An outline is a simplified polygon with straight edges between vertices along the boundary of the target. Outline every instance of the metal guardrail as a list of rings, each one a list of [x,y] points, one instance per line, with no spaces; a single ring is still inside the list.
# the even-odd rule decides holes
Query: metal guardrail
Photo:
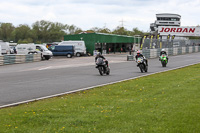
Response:
[[[200,46],[200,40],[198,39],[182,40],[184,39],[152,39],[146,38],[148,39],[144,39],[142,45],[141,43],[141,48],[143,49],[148,48],[146,49],[157,48],[155,49],[160,48],[167,48],[182,47],[198,46]]]
[[[0,66],[3,65],[18,64],[23,63],[34,62],[41,61],[41,55],[39,54],[30,54],[26,55],[16,54],[11,54],[7,55],[1,55],[0,58]]]
[[[200,46],[190,46],[186,47],[179,47],[169,48],[165,48],[165,52],[166,51],[168,55],[178,55],[185,54],[189,53],[200,52]],[[160,48],[156,48],[158,49],[145,49],[141,50],[141,53],[147,58],[156,58],[160,56],[160,53],[162,49]],[[135,53],[134,51],[133,55],[128,55],[127,57],[127,61],[130,61],[135,60],[136,51]]]
[[[168,55],[178,55],[185,54],[189,53],[200,52],[200,46],[190,46],[186,47],[179,47],[169,48],[165,48],[165,52],[166,51]],[[147,58],[154,58],[159,57],[160,53],[162,49],[160,48],[156,49],[144,49],[140,52]]]

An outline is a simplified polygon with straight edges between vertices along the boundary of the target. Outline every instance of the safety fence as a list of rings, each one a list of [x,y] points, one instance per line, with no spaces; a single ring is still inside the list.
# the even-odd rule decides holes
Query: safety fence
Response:
[[[39,54],[30,54],[26,55],[14,54],[11,54],[7,55],[1,55],[0,58],[0,66],[2,65],[17,64],[23,63],[34,62],[41,61],[41,55]]]
[[[200,46],[200,40],[198,39],[182,40],[184,39],[152,39],[146,38],[148,39],[143,39],[143,41],[142,41],[140,46],[142,50],[143,49],[160,48],[166,48],[181,47],[197,46]]]
[[[178,55],[185,54],[189,53],[200,52],[200,46],[190,46],[186,47],[179,47],[169,48],[165,48],[165,52],[166,51],[168,55]],[[141,50],[141,53],[147,58],[155,58],[160,56],[160,53],[162,49],[160,48],[156,49],[145,49]]]
[[[186,47],[179,47],[169,48],[165,48],[165,50],[167,53],[167,54],[172,56],[173,55],[178,55],[192,53],[196,52],[200,52],[200,46],[190,46]],[[145,49],[141,50],[141,53],[147,58],[156,58],[160,56],[160,53],[162,49],[160,48],[156,48],[158,49]],[[135,53],[134,51],[133,55],[128,55],[127,57],[127,61],[130,61],[135,60],[136,51]]]

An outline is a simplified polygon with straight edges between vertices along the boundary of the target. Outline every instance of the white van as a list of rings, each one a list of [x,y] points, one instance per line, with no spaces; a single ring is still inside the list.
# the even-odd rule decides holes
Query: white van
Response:
[[[1,44],[0,46],[0,56],[1,54]]]
[[[4,42],[1,40],[0,39],[1,50],[1,54],[10,54],[10,50],[9,43],[8,42]]]
[[[38,45],[32,44],[20,44],[16,46],[17,55],[18,54],[28,54],[41,53],[41,58],[43,59],[44,57],[47,61],[48,60],[52,57],[52,52],[47,49],[44,45],[40,45],[36,44]]]
[[[78,58],[79,57],[83,55],[86,55],[86,49],[85,42],[83,41],[63,41],[58,44],[59,45],[73,45],[75,48],[75,54]]]

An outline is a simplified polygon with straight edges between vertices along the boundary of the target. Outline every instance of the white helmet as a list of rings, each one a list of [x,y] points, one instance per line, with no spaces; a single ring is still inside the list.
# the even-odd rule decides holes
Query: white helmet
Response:
[[[97,56],[101,56],[101,53],[99,52],[98,51]]]
[[[163,51],[165,51],[165,49],[160,50]]]

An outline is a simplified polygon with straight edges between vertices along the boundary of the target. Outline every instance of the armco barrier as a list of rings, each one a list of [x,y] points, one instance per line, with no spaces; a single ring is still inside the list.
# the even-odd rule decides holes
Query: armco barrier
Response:
[[[173,48],[168,48],[168,55],[173,55]]]
[[[4,58],[1,54],[0,59],[0,66],[4,64],[3,62],[3,58]]]
[[[189,53],[189,47],[186,47],[186,53]]]
[[[0,65],[4,65],[15,64],[25,63],[32,62],[41,61],[41,55],[39,54],[32,54],[26,55],[14,54],[11,54],[7,55],[1,55],[0,58]]]
[[[178,47],[174,48],[173,49],[173,55],[177,55],[178,53]]]
[[[200,52],[200,46],[190,46],[186,47],[179,47],[169,48],[165,48],[165,50],[168,54],[169,55],[178,55],[185,54],[189,53]],[[147,58],[155,58],[160,56],[160,53],[161,49],[159,48],[157,49],[144,49],[141,51],[143,55]]]
[[[33,60],[34,62],[41,61],[41,59],[42,59],[40,54],[34,54],[33,56]]]
[[[189,53],[192,53],[193,51],[193,47],[189,47]]]
[[[182,54],[185,54],[186,52],[186,47],[182,47]]]
[[[156,57],[160,56],[161,49],[159,47],[157,50],[157,56]],[[168,52],[168,49],[166,49],[166,52]]]
[[[142,53],[146,58],[150,58],[150,49],[145,49],[141,51],[143,52]],[[152,50],[152,49],[151,48],[151,50]]]
[[[199,48],[199,46],[195,46],[195,52],[198,52]]]
[[[33,62],[33,54],[28,54],[30,55],[26,55],[25,62]]]
[[[152,51],[150,53],[150,58],[156,58],[157,56],[157,49],[152,49]]]
[[[25,60],[26,56],[24,55],[16,54],[18,55],[14,55],[16,56],[15,61],[15,63],[18,63],[16,64],[21,63],[25,63]]]

